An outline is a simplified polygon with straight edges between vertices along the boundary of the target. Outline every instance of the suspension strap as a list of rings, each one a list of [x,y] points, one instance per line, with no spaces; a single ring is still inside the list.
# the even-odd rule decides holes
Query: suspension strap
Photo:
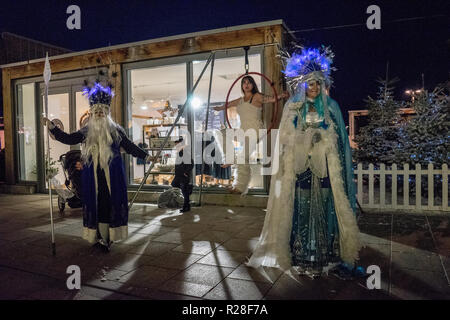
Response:
[[[245,74],[248,74],[249,70],[249,64],[248,55],[248,51],[250,47],[249,46],[245,46],[244,48],[245,52]]]

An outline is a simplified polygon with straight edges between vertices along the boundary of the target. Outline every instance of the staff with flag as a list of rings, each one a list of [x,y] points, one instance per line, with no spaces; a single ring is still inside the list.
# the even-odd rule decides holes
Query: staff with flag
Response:
[[[47,139],[46,162],[45,175],[48,182],[49,198],[50,215],[51,227],[52,249],[52,254],[56,256],[56,250],[54,230],[53,215],[52,189],[51,181],[51,177],[49,173],[50,159],[50,150],[49,131],[47,127],[46,141]],[[45,109],[44,117],[48,117],[48,88],[51,77],[51,69],[48,56],[48,52],[47,51],[43,74],[45,85],[44,105]]]

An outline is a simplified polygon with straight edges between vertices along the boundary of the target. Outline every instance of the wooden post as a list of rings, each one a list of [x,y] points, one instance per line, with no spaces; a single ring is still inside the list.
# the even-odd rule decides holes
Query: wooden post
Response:
[[[278,61],[277,54],[277,50],[276,46],[268,46],[264,48],[264,68],[263,73],[269,77],[273,82],[278,95],[280,95],[282,91],[282,81],[281,66]],[[272,44],[276,42],[281,44],[282,38],[281,31],[281,27],[276,28],[270,28],[266,29],[264,36],[264,44]],[[273,111],[275,107],[275,104],[268,104],[264,106],[264,121],[268,129],[271,123]],[[283,105],[283,100],[279,100],[279,105],[278,112],[275,116],[275,123],[274,128],[278,128],[279,122],[281,118]],[[266,93],[273,96],[273,92],[266,90],[265,94]],[[270,88],[269,84],[266,82],[266,88]]]
[[[110,66],[109,75],[110,79],[113,79],[114,91],[115,95],[112,100],[111,107],[111,115],[115,122],[124,127],[123,110],[127,108],[126,103],[123,99],[122,90],[122,79],[121,68],[120,64],[113,64]],[[117,74],[115,78],[112,78],[112,72]]]
[[[15,157],[14,134],[13,130],[14,126],[13,120],[14,118],[13,105],[12,100],[13,92],[11,84],[11,74],[9,68],[2,69],[2,82],[3,102],[4,124],[5,152],[5,182],[8,184],[15,184],[15,165],[14,161]]]

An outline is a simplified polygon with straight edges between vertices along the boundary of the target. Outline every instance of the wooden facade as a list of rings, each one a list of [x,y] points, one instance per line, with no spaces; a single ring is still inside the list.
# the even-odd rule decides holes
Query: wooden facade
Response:
[[[264,45],[264,69],[264,73],[273,81],[278,92],[282,91],[282,79],[281,66],[278,61],[276,44],[282,45],[289,34],[281,19],[271,22],[227,28],[192,34],[152,40],[129,44],[52,57],[50,61],[53,75],[64,72],[82,70],[89,68],[107,66],[111,74],[116,71],[117,75],[114,79],[115,96],[111,105],[111,115],[119,124],[124,124],[125,107],[123,81],[122,64],[125,63],[208,52],[219,50]],[[41,76],[44,68],[44,58],[39,60],[7,65],[2,68],[2,84],[4,115],[6,160],[6,175],[5,179],[7,184],[17,184],[14,139],[14,93],[13,80]],[[277,125],[281,117],[281,108],[278,109]],[[268,112],[269,118],[272,112]]]

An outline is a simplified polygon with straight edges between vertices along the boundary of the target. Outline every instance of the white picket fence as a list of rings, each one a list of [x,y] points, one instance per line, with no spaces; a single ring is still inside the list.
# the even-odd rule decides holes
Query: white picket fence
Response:
[[[410,169],[408,164],[404,164],[402,169],[398,168],[397,163],[387,168],[385,164],[380,164],[379,169],[375,169],[373,164],[369,164],[368,169],[364,169],[362,164],[358,162],[357,169],[353,171],[357,178],[357,199],[362,208],[419,211],[424,211],[428,210],[437,211],[450,211],[448,204],[448,177],[449,173],[447,164],[442,165],[441,169],[435,169],[432,163],[426,169],[422,169],[420,164],[416,164],[415,169]],[[442,180],[442,195],[436,195],[434,188],[434,175],[440,176]],[[428,181],[428,196],[424,198],[421,191],[423,174]],[[416,185],[415,188],[415,200],[411,199],[410,190],[410,176],[415,176]],[[403,194],[398,196],[397,180],[399,175],[403,177]],[[386,189],[386,176],[392,176],[391,182],[391,186]],[[374,180],[377,175],[379,176],[379,185],[375,186]],[[363,176],[368,176],[368,183],[364,184]],[[436,204],[436,199],[440,199],[440,203]]]

